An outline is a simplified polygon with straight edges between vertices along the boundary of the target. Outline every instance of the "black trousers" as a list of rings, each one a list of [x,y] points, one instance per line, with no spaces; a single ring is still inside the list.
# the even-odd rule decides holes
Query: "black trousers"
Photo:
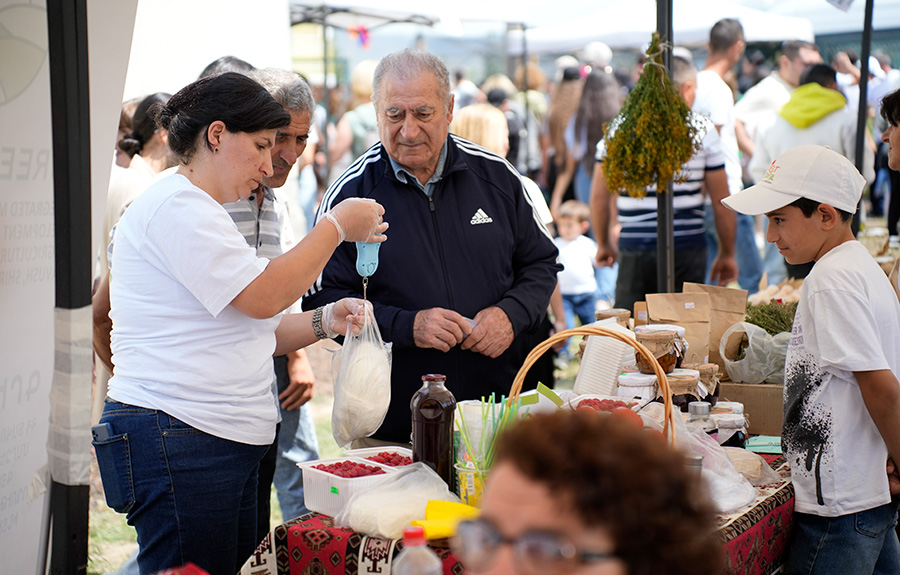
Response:
[[[641,250],[621,249],[618,256],[619,268],[615,294],[615,306],[633,311],[635,301],[645,301],[647,293],[659,293],[657,267],[657,249]],[[704,283],[707,251],[705,247],[694,249],[675,249],[674,265],[675,292],[681,293],[684,282]]]

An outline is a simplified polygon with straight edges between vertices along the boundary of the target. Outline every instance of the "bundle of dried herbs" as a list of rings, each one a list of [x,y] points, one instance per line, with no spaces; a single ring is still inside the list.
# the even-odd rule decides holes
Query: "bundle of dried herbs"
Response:
[[[797,306],[797,302],[782,302],[774,300],[768,303],[757,305],[748,304],[746,312],[746,321],[765,329],[769,334],[774,335],[784,332],[791,332],[794,318]]]
[[[611,193],[626,191],[631,197],[644,197],[647,187],[656,185],[656,189],[665,191],[670,181],[682,181],[681,168],[696,152],[701,145],[697,127],[692,118],[690,109],[668,76],[662,60],[663,52],[658,35],[654,33],[647,53],[648,57],[642,75],[624,103],[620,113],[603,128],[606,135],[606,155],[603,166],[607,186]]]

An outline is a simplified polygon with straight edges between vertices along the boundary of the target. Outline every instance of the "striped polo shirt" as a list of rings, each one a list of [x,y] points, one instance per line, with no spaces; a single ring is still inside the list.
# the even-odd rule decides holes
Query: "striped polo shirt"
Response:
[[[683,167],[682,174],[687,176],[684,182],[673,184],[674,247],[684,249],[701,248],[705,246],[705,209],[702,187],[706,171],[725,169],[725,157],[719,136],[713,124],[705,117],[694,115],[694,119],[700,129],[701,148]],[[656,249],[657,239],[657,200],[655,186],[650,186],[644,198],[633,198],[625,194],[617,196],[616,203],[621,230],[618,243],[619,249],[644,250]],[[605,156],[605,141],[601,140],[597,146],[596,159],[601,162]]]
[[[270,260],[283,254],[280,239],[280,225],[274,191],[270,188],[263,185],[262,190],[263,196],[262,206],[258,205],[256,192],[246,199],[241,199],[223,206],[229,214],[248,244],[256,249],[258,257],[265,258]]]

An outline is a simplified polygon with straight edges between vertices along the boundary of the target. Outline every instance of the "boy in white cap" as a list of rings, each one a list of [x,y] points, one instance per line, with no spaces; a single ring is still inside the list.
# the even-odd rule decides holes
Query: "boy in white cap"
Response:
[[[900,307],[885,274],[854,236],[849,225],[866,182],[849,160],[825,146],[797,146],[778,156],[759,183],[723,200],[723,204],[736,211],[752,215],[765,214],[769,222],[767,238],[792,265],[816,261],[802,288],[785,365],[783,449],[789,462],[795,491],[794,538],[788,553],[787,573],[900,573],[900,544],[894,528],[899,505],[891,497],[900,492],[897,473],[889,454],[900,454]]]

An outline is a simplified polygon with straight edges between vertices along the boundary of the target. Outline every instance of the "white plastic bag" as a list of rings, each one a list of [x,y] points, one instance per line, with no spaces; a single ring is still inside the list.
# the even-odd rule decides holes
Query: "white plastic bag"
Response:
[[[732,381],[739,383],[750,383],[755,384],[764,383],[783,384],[786,353],[790,338],[790,333],[785,332],[772,336],[761,327],[745,322],[739,322],[728,328],[723,335],[719,345],[720,354],[723,359],[725,369]],[[733,359],[734,355],[726,353],[726,348],[730,337],[737,332],[744,332],[749,342],[744,351],[744,357],[740,359]]]
[[[335,518],[335,527],[348,527],[359,533],[390,539],[400,539],[403,535],[403,529],[409,525],[411,521],[424,519],[428,501],[433,500],[460,502],[459,498],[451,492],[440,476],[425,463],[419,462],[405,466],[385,480],[370,488],[354,494],[342,508]]]
[[[391,344],[383,342],[372,312],[367,312],[366,322],[358,335],[351,335],[349,328],[342,347],[333,359],[333,365],[337,365],[334,388],[334,401],[332,415],[332,432],[337,445],[347,448],[354,440],[370,436],[381,426],[390,404],[391,392],[390,378],[391,374]]]
[[[676,448],[684,452],[703,456],[702,476],[705,481],[710,499],[719,513],[728,513],[753,502],[759,492],[745,477],[740,474],[731,462],[723,447],[701,429],[688,427],[676,409],[673,419],[673,425],[676,441]],[[663,404],[651,401],[640,412],[646,425],[661,431],[664,412]]]
[[[781,482],[781,476],[769,466],[769,464],[758,454],[741,448],[731,447],[723,447],[735,468],[754,486],[758,486]]]

